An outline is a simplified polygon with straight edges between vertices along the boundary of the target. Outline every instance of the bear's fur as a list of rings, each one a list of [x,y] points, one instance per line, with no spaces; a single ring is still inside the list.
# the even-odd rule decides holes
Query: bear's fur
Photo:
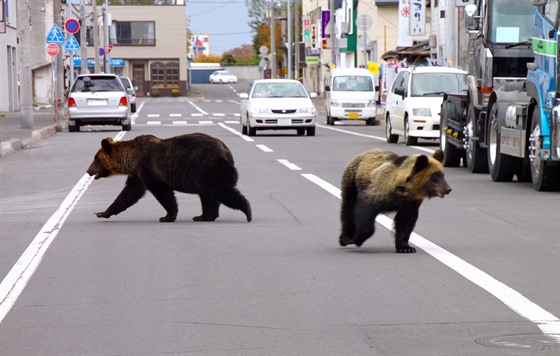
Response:
[[[360,247],[375,231],[375,219],[378,214],[388,212],[396,212],[394,220],[396,253],[412,253],[416,252],[415,248],[410,246],[408,241],[417,221],[420,207],[424,199],[435,197],[442,198],[452,190],[445,179],[442,164],[443,154],[442,150],[437,150],[432,157],[424,155],[400,156],[392,152],[376,149],[362,153],[349,162],[345,169],[342,179],[341,188],[341,216],[342,230],[339,240],[341,247],[352,243]]]
[[[101,145],[86,173],[96,179],[119,175],[128,175],[125,187],[110,206],[103,212],[95,213],[100,218],[107,218],[120,213],[136,203],[149,190],[166,210],[167,215],[160,218],[160,222],[172,222],[176,220],[178,209],[174,191],[199,195],[202,207],[202,215],[194,217],[193,221],[214,221],[219,215],[219,205],[223,204],[233,209],[241,210],[246,216],[248,223],[252,220],[251,204],[239,191],[236,187],[238,176],[231,151],[222,141],[202,133],[193,133],[161,140],[153,135],[142,135],[128,141],[114,141],[110,138],[102,140]]]

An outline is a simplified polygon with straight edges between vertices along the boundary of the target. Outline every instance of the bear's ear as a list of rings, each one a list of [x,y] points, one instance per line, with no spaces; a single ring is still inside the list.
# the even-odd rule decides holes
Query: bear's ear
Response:
[[[112,151],[112,144],[113,140],[110,138],[106,138],[101,141],[101,145],[104,151],[110,154]]]
[[[413,174],[413,175],[419,172],[425,168],[429,165],[429,161],[427,156],[423,155],[421,155],[417,157],[414,167]]]
[[[443,162],[444,154],[444,152],[440,149],[438,149],[434,152],[433,157],[433,158],[440,162],[440,163]]]

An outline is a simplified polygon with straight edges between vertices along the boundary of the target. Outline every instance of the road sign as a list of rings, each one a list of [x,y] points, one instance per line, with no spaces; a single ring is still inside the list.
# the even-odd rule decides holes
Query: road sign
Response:
[[[57,24],[55,23],[47,36],[46,41],[47,43],[56,44],[64,44],[65,40],[64,36],[61,31]]]
[[[68,33],[73,34],[77,33],[80,29],[80,23],[75,18],[71,18],[65,21],[65,28]]]
[[[58,44],[51,43],[46,46],[46,48],[47,54],[51,56],[56,56],[59,54],[60,50],[60,48]]]
[[[79,51],[80,49],[80,47],[74,35],[72,34],[71,34],[68,39],[64,47],[65,51],[70,52]]]

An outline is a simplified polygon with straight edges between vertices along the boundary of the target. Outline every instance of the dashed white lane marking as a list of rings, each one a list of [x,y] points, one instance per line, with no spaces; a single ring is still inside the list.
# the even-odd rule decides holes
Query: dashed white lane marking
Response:
[[[260,149],[265,152],[274,152],[274,151],[265,145],[261,144],[257,144],[256,146]]]
[[[215,122],[208,120],[207,120],[200,120],[199,123],[202,124],[211,124]]]
[[[208,113],[203,110],[191,101],[190,100],[186,102],[188,103],[192,106],[198,111],[204,115],[208,115]]]
[[[150,118],[155,118],[160,117],[160,114],[147,114],[147,117]]]
[[[286,159],[278,159],[277,161],[285,166],[291,170],[295,171],[297,170],[301,170],[301,168],[295,164],[294,164],[290,162]]]
[[[191,116],[194,117],[201,117],[205,115],[201,113],[200,113],[191,113]]]
[[[219,123],[218,125],[223,128],[238,136],[239,136],[244,140],[248,142],[254,142],[254,140],[252,138],[242,134],[242,133],[232,128],[231,128],[223,123]]]
[[[183,115],[180,113],[173,113],[168,115],[171,117],[180,117]]]
[[[225,117],[225,114],[223,113],[213,113],[212,116],[217,117]]]
[[[560,319],[528,299],[523,295],[474,266],[465,261],[421,236],[413,232],[411,235],[410,242],[473,283],[486,291],[495,297],[520,316],[525,318],[535,324],[543,333],[560,340]],[[302,174],[302,176],[325,190],[339,199],[341,199],[341,193],[340,189],[318,177],[312,174]],[[381,214],[376,219],[376,221],[390,231],[394,231],[393,227],[394,221],[390,218]]]
[[[187,121],[173,121],[173,124],[176,125],[187,125]]]
[[[240,124],[240,123],[239,121],[227,120],[225,121],[224,122],[224,123],[229,124]]]
[[[161,121],[147,121],[147,125],[161,125]]]

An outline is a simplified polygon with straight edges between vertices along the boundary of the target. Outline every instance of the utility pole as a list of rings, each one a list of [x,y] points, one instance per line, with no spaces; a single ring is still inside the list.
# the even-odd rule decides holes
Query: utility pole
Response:
[[[56,87],[54,100],[54,104],[56,108],[55,112],[57,113],[55,120],[60,120],[64,118],[64,111],[63,113],[64,103],[64,49],[62,48],[56,58]],[[53,0],[53,6],[54,20],[55,24],[57,24],[59,28],[64,28],[62,22],[62,11],[61,0]]]
[[[81,60],[80,69],[82,75],[88,73],[87,58],[87,37],[86,39],[87,31],[87,25],[85,5],[85,0],[80,0],[80,18],[81,22],[80,33],[80,54]],[[92,2],[95,3],[95,1]]]
[[[109,11],[108,6],[108,0],[105,0],[104,4],[103,13],[104,38],[104,72],[106,73],[110,73],[109,48],[109,27],[108,20],[109,16],[108,11]]]
[[[98,58],[99,54],[99,30],[97,10],[97,3],[96,1],[92,1],[92,9],[93,13],[92,15],[93,31],[94,53],[93,57],[94,59],[95,67],[94,72],[99,74],[100,70],[100,66]]]
[[[33,100],[32,85],[32,74],[30,62],[31,58],[31,15],[30,0],[25,1],[21,0],[17,2],[17,22],[19,46],[19,74],[20,108],[21,118],[20,120],[21,128],[33,129],[33,113],[32,104]]]
[[[271,73],[270,78],[275,78],[276,67],[275,42],[275,26],[274,15],[275,17],[274,10],[274,0],[270,0],[270,62],[269,60],[270,64]]]
[[[292,41],[292,32],[291,9],[291,0],[287,0],[287,43],[288,41],[287,50],[287,56],[288,58],[287,63],[287,79],[292,79]]]
[[[299,63],[300,59],[299,46],[299,40],[300,36],[299,29],[299,24],[301,20],[299,13],[299,0],[295,0],[294,9],[295,12],[294,17],[294,40],[295,62],[294,79],[299,80]]]

